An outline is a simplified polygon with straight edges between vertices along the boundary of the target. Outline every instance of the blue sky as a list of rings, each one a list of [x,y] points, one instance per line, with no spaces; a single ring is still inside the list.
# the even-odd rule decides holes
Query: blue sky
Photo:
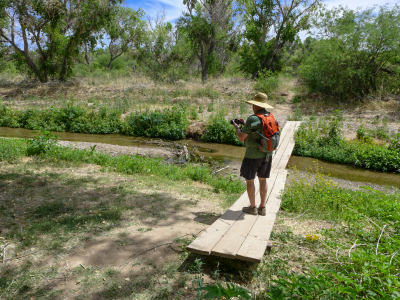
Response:
[[[182,0],[125,0],[125,5],[132,8],[137,9],[140,7],[143,8],[146,14],[154,17],[158,11],[165,9],[166,13],[166,17],[165,21],[173,23],[181,16],[183,10],[186,10]],[[381,6],[386,4],[386,3],[392,6],[397,3],[399,3],[399,0],[334,0],[328,1],[323,1],[324,4],[328,5],[328,7],[333,7],[341,5],[346,6],[352,9],[356,9],[360,7],[366,8],[375,5]]]

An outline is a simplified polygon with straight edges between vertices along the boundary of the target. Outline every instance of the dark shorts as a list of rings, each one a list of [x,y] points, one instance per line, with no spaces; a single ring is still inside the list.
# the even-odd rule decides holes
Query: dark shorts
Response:
[[[245,157],[242,162],[242,163],[240,171],[240,176],[244,177],[247,180],[254,180],[256,173],[259,178],[269,178],[271,169],[272,161],[272,155],[270,155],[268,161],[266,161],[266,158],[256,159],[250,159]]]

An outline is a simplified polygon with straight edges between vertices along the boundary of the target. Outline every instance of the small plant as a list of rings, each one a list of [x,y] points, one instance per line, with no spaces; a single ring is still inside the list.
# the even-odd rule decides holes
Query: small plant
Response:
[[[368,130],[362,125],[361,125],[357,128],[356,137],[357,139],[363,141],[367,143],[372,143],[373,140]]]
[[[288,120],[295,121],[302,121],[303,119],[303,114],[299,106],[297,106],[295,111],[294,114],[289,116],[288,119]]]
[[[58,140],[61,139],[57,136],[53,135],[49,132],[44,130],[40,130],[41,134],[40,135],[36,135],[33,139],[28,141],[27,151],[27,155],[31,156],[34,155],[38,155],[45,154],[54,149]]]
[[[242,287],[238,286],[236,286],[230,282],[226,283],[226,288],[224,288],[221,284],[217,283],[214,285],[209,285],[205,287],[198,288],[198,290],[205,291],[209,292],[200,298],[201,299],[221,299],[221,297],[224,297],[224,299],[231,299],[234,297],[239,297],[245,299],[251,299],[251,292]]]
[[[202,137],[202,141],[210,142],[227,144],[236,145],[242,145],[242,144],[237,137],[235,132],[235,128],[229,122],[225,120],[224,115],[220,114],[210,117],[210,122],[205,132]]]
[[[392,137],[392,138],[390,143],[388,147],[389,150],[400,152],[400,133],[397,134]]]
[[[196,264],[190,267],[191,269],[195,274],[195,275],[192,281],[193,286],[197,287],[196,289],[197,293],[196,296],[196,300],[204,299],[202,297],[202,291],[204,280],[204,274],[202,270],[202,267],[204,263],[198,258],[196,258],[194,262]]]

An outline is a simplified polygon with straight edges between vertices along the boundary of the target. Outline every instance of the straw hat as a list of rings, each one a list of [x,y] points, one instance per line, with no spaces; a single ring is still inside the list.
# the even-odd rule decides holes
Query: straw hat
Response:
[[[254,100],[251,100],[245,101],[245,103],[254,105],[265,108],[273,108],[272,106],[267,103],[268,97],[266,94],[262,93],[258,93],[254,96]]]

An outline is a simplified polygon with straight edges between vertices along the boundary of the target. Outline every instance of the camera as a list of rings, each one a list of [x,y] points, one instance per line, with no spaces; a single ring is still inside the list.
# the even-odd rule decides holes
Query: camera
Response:
[[[230,122],[233,126],[233,122],[234,122],[239,125],[244,125],[245,124],[244,121],[243,121],[240,119],[233,119],[235,120],[231,120]]]

